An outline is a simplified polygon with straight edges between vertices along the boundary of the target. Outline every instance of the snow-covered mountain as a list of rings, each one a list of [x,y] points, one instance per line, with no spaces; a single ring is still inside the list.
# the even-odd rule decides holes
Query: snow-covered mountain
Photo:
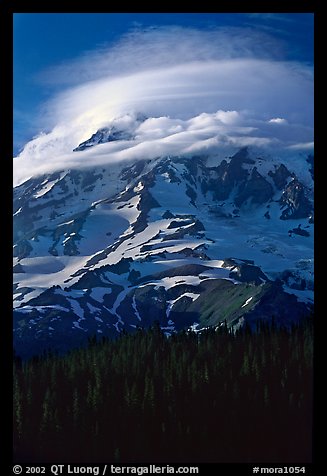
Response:
[[[224,323],[235,327],[261,319],[274,318],[287,324],[307,314],[313,303],[313,161],[311,155],[293,163],[243,148],[231,157],[203,156],[176,157],[172,156],[118,163],[80,169],[70,169],[32,178],[14,189],[14,346],[19,355],[30,355],[47,348],[63,350],[85,343],[90,336],[116,335],[124,330],[130,332],[158,321],[167,334],[183,329],[199,330]],[[133,134],[117,128],[102,128],[74,149],[76,154],[109,141],[133,140]]]

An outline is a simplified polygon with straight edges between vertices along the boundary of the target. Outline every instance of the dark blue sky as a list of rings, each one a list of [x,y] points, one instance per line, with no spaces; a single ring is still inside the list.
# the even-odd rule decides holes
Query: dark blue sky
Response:
[[[125,33],[136,28],[146,28],[158,26],[175,25],[200,29],[240,27],[252,28],[267,33],[280,41],[284,59],[298,61],[313,64],[313,14],[296,13],[292,14],[255,14],[183,13],[179,14],[157,13],[131,14],[127,13],[91,14],[58,14],[29,13],[25,14],[14,14],[14,153],[16,154],[26,141],[39,132],[34,123],[40,106],[56,92],[59,86],[43,82],[41,73],[51,67],[59,65],[80,56],[86,51],[106,45],[114,44]]]

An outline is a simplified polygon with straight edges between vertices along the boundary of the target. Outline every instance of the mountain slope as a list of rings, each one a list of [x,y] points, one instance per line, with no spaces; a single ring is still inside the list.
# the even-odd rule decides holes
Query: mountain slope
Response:
[[[279,320],[289,322],[306,314],[313,303],[313,180],[311,159],[303,160],[301,170],[270,157],[259,156],[244,148],[230,158],[206,157],[160,157],[156,159],[110,164],[106,167],[62,171],[31,179],[14,189],[14,341],[17,352],[25,356],[48,347],[64,350],[87,341],[89,335],[116,335],[123,330],[132,331],[139,326],[149,326],[157,319],[167,334],[186,327],[199,330],[208,326],[217,326],[226,320],[229,326],[236,326],[262,318],[270,319],[273,314]],[[121,131],[101,131],[75,149],[81,155],[85,147],[101,147],[101,140],[133,140]]]

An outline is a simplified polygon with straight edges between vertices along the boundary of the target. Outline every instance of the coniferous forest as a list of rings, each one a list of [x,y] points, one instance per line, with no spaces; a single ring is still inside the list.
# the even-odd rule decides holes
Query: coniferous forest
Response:
[[[184,332],[166,337],[157,326],[112,340],[104,339],[100,342],[92,338],[88,347],[73,351],[63,356],[48,354],[23,362],[17,357],[14,363],[14,458],[16,462],[123,463],[255,462],[302,463],[311,462],[312,440],[313,334],[312,321],[309,319],[289,330],[265,324],[259,324],[254,332],[247,328],[232,333],[225,327],[200,333]]]

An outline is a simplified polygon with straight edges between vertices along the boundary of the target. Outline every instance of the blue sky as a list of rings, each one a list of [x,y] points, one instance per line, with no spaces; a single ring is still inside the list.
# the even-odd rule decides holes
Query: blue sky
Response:
[[[313,64],[313,14],[240,14],[190,13],[172,14],[162,13],[130,14],[126,13],[92,14],[52,14],[41,14],[28,13],[26,14],[14,14],[14,152],[17,153],[26,142],[41,131],[40,111],[43,105],[56,94],[68,86],[55,73],[52,81],[49,77],[56,68],[76,60],[87,53],[116,44],[124,34],[130,31],[158,27],[163,27],[175,25],[186,28],[193,28],[204,31],[217,28],[230,29],[237,27],[268,35],[276,40],[275,53],[281,59]]]

